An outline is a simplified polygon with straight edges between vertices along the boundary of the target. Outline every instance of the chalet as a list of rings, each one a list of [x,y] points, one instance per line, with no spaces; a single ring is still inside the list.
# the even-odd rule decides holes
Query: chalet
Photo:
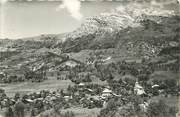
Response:
[[[91,65],[95,63],[95,62],[94,58],[88,58],[90,59],[86,60],[86,64],[89,65]]]
[[[107,97],[112,96],[112,90],[111,90],[107,88],[105,88],[102,93],[102,97]]]
[[[83,83],[79,83],[78,86],[81,87],[85,87],[85,84]]]
[[[134,91],[136,95],[141,95],[145,94],[144,88],[137,82],[136,82],[134,87]]]
[[[64,97],[65,101],[68,101],[72,99],[72,96],[64,96],[63,99]]]

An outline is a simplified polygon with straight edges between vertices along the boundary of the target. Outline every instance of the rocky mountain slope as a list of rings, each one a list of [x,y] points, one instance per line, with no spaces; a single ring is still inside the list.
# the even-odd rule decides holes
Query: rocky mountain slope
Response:
[[[5,39],[7,40],[0,40],[1,56],[1,62],[4,62],[4,58],[9,59],[10,63],[12,63],[12,60],[20,62],[20,58],[24,58],[26,62],[30,59],[34,59],[34,57],[41,58],[45,58],[44,55],[47,55],[46,51],[41,50],[48,50],[48,52],[53,53],[59,54],[64,53],[79,52],[83,50],[97,50],[114,49],[119,52],[120,55],[122,52],[128,57],[155,57],[161,54],[170,54],[166,51],[172,51],[179,54],[180,36],[180,16],[175,15],[173,11],[159,9],[146,6],[130,5],[126,6],[117,8],[108,13],[103,13],[98,16],[96,16],[89,18],[76,30],[72,32],[66,34],[52,35],[43,35],[35,37],[15,40]]]
[[[174,47],[179,45],[179,29],[180,27],[179,16],[175,16],[173,12],[160,9],[142,7],[138,6],[125,6],[127,7],[118,8],[110,13],[104,13],[99,16],[94,17],[87,19],[85,23],[82,24],[82,26],[73,32],[66,35],[66,42],[60,44],[64,52],[78,52],[85,49],[102,49],[115,48],[122,49],[128,52],[138,56],[146,55],[151,56],[155,56],[159,54],[164,48],[172,46],[172,42]]]

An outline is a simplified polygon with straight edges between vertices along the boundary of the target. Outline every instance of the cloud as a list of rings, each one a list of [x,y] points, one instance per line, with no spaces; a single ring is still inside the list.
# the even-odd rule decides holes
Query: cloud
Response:
[[[0,4],[3,4],[7,2],[9,0],[0,0]]]
[[[76,19],[77,20],[81,20],[83,16],[80,12],[81,4],[82,3],[78,0],[62,0],[62,3],[59,7],[58,5],[57,11],[61,9],[62,9],[66,8],[72,17]]]
[[[177,0],[179,4],[180,4],[180,0]]]

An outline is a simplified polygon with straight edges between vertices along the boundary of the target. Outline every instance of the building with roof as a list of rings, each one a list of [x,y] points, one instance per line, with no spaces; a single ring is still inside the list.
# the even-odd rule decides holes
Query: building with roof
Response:
[[[144,88],[137,82],[136,81],[134,88],[134,93],[137,95],[141,95],[145,94]]]
[[[112,90],[111,90],[107,88],[105,88],[102,93],[102,97],[108,97],[112,95]]]

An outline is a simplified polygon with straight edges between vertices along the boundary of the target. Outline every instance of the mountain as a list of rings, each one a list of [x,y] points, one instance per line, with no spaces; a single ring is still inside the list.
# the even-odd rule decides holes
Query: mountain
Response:
[[[104,49],[113,48],[122,50],[127,52],[132,56],[157,56],[164,48],[171,47],[173,42],[177,46],[179,46],[179,35],[180,21],[179,23],[180,16],[175,15],[173,11],[165,10],[160,9],[156,8],[141,6],[133,5],[135,6],[131,6],[121,7],[114,10],[109,13],[103,13],[99,16],[92,17],[87,19],[81,26],[81,27],[76,30],[72,32],[67,34],[64,38],[65,41],[62,43],[58,43],[54,46],[62,48],[62,51],[67,53],[72,52],[78,52],[85,49],[93,50],[96,49]]]
[[[50,59],[51,63],[55,63],[59,57],[58,56],[64,53],[72,56],[69,57],[75,57],[82,59],[78,55],[86,56],[95,50],[98,51],[102,50],[107,52],[112,50],[114,54],[113,56],[122,56],[126,58],[130,57],[147,58],[151,58],[164,55],[168,55],[174,53],[179,56],[180,34],[180,16],[174,14],[174,12],[172,11],[160,9],[147,6],[131,5],[126,6],[117,8],[108,13],[103,13],[98,16],[91,17],[86,20],[79,28],[72,32],[63,34],[46,35],[42,35],[35,37],[13,40],[8,39],[0,40],[1,59],[0,59],[3,64],[13,65],[22,64],[32,63],[37,65],[38,61],[41,61],[41,63],[45,63],[46,59]],[[57,59],[49,58],[50,54],[56,54]],[[87,58],[83,58],[84,61]],[[61,60],[57,62],[61,63]]]

